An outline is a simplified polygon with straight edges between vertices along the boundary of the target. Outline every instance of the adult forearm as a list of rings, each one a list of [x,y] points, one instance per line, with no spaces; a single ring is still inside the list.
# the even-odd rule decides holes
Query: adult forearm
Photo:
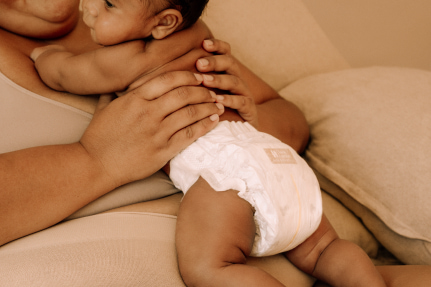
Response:
[[[0,154],[0,246],[12,240],[50,226],[58,222],[90,202],[121,185],[148,177],[162,167],[171,158],[198,138],[205,134],[217,124],[218,118],[213,115],[219,115],[223,112],[214,104],[214,100],[207,89],[199,86],[203,82],[190,72],[172,72],[168,76],[155,78],[127,95],[114,100],[108,95],[101,96],[96,112],[79,143],[31,148],[8,153]],[[187,93],[188,97],[178,97]]]
[[[80,144],[76,144],[39,147],[12,152],[0,155],[0,231],[0,246],[15,239],[48,227],[60,221],[80,208],[116,187],[107,177],[99,163],[91,158]]]

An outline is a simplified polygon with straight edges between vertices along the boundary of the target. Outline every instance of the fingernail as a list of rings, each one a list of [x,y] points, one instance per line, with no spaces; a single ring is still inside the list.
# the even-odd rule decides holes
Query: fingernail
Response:
[[[214,44],[212,40],[206,39],[208,40],[204,40],[205,45],[210,46],[212,46]]]
[[[215,99],[217,98],[217,96],[215,92],[210,90],[209,92],[212,98]]]
[[[209,61],[206,59],[202,59],[204,58],[198,60],[199,64],[203,67],[205,67],[209,65]]]
[[[221,110],[225,109],[224,108],[224,106],[220,103],[216,103],[217,108]]]
[[[210,120],[213,121],[214,121],[218,120],[219,116],[216,114],[214,114],[210,116]]]
[[[207,81],[213,81],[214,80],[214,76],[210,75],[203,75],[203,79]]]
[[[203,79],[202,75],[194,73],[195,78],[200,82],[204,81],[203,80]]]
[[[219,95],[215,98],[219,101],[223,101],[224,100],[224,96]]]

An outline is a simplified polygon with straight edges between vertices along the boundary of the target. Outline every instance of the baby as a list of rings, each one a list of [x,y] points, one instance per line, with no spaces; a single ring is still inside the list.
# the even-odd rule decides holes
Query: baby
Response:
[[[176,243],[180,272],[186,284],[192,286],[283,286],[280,282],[262,270],[245,265],[247,256],[265,256],[282,253],[298,267],[308,273],[335,286],[385,286],[383,280],[365,253],[356,245],[339,239],[322,212],[320,189],[314,174],[304,161],[292,148],[269,135],[258,131],[250,123],[221,121],[217,127],[171,160],[169,174],[173,183],[185,193],[178,215],[176,235]],[[201,48],[203,40],[211,37],[210,31],[198,20],[208,0],[83,0],[83,20],[90,29],[93,40],[103,46],[90,52],[76,55],[67,51],[62,46],[48,46],[35,49],[31,55],[42,80],[53,89],[86,95],[116,92],[120,95],[134,89],[157,74],[173,70],[195,70],[196,60],[208,54]],[[163,57],[154,57],[153,50]]]
[[[201,47],[203,39],[209,38],[211,34],[205,25],[199,21],[195,24],[202,12],[207,1],[159,1],[137,0],[130,1],[110,0],[82,0],[83,20],[90,30],[93,41],[104,47],[93,51],[76,55],[57,45],[51,45],[35,49],[31,56],[42,79],[47,85],[56,90],[85,95],[118,92],[127,92],[163,72],[169,70],[194,70],[194,62],[190,60],[207,55]],[[181,12],[176,8],[179,4],[175,2],[181,2]],[[156,50],[159,57],[150,56]]]

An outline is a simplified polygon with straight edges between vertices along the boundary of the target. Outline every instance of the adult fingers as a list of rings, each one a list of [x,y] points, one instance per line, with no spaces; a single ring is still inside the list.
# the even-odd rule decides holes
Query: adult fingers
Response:
[[[172,72],[168,72],[158,76],[138,86],[137,88],[126,94],[127,95],[137,96],[138,97],[147,100],[152,100],[156,99],[172,90],[176,89],[183,86],[199,86],[202,82],[202,76],[191,72],[181,71],[176,71]]]
[[[237,60],[231,55],[215,55],[201,58],[197,60],[196,65],[197,70],[202,73],[215,72],[224,72],[228,74],[239,75],[239,68]]]
[[[216,100],[216,96],[215,92],[211,91],[207,88],[202,86],[197,87],[191,86],[186,86],[177,88],[154,100],[150,102],[154,110],[159,111],[161,115],[165,118],[179,110],[186,108],[186,110],[190,110],[194,109],[194,105],[205,103],[213,103],[213,107]]]
[[[172,152],[171,157],[172,158],[182,150],[188,146],[200,137],[204,135],[216,126],[219,122],[219,118],[218,114],[213,114],[212,116],[204,118],[192,124],[188,125],[174,133],[169,140],[168,145]]]
[[[247,113],[253,108],[254,110],[255,104],[253,98],[239,95],[231,95],[225,94],[227,95],[218,95],[217,98],[218,103],[219,103],[223,104],[223,106],[236,110],[241,113]]]
[[[208,39],[204,40],[202,45],[203,47],[207,52],[219,54],[230,54],[231,52],[231,48],[230,44],[224,41],[216,39]]]
[[[217,95],[217,101],[222,104],[226,107],[236,110],[243,119],[251,124],[257,128],[258,124],[258,120],[257,107],[254,102],[253,98],[240,95]]]
[[[247,96],[251,96],[251,93],[249,89],[247,84],[238,77],[233,75],[225,74],[207,74],[203,76],[203,84],[205,87],[219,89],[219,90],[230,91],[231,94],[234,94]]]
[[[238,67],[237,62],[231,54],[231,50],[230,45],[226,42],[216,39],[208,39],[203,41],[203,48],[208,52],[212,53],[217,55],[202,58],[197,61],[196,66],[199,72],[219,72],[234,73],[238,71]]]
[[[176,132],[181,130],[195,123],[208,118],[213,121],[218,120],[218,116],[224,112],[224,108],[222,104],[218,103],[205,103],[199,104],[189,105],[171,114],[165,118],[161,125],[161,130],[166,130],[168,137],[172,135]],[[191,130],[189,128],[188,132],[189,134]]]

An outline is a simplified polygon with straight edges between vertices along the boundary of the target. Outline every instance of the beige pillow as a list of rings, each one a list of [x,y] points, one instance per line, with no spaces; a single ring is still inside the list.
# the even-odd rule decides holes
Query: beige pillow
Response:
[[[354,69],[312,76],[293,83],[281,91],[282,96],[298,105],[305,115],[310,126],[311,141],[306,153],[307,162],[323,176],[321,182],[322,188],[342,202],[360,217],[364,223],[384,246],[402,261],[409,264],[431,264],[431,76],[430,72],[412,69],[373,67],[372,68]]]

